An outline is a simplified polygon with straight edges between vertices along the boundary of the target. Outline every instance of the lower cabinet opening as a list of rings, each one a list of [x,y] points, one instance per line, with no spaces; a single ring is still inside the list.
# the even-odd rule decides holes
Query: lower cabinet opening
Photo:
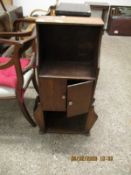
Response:
[[[67,118],[66,113],[67,112],[50,112],[46,111],[45,113],[44,111],[45,122],[46,130],[50,131],[48,132],[62,131],[62,132],[64,131],[69,133],[74,131],[75,132],[82,132],[83,130],[83,133],[85,129],[86,117],[87,119],[87,114],[79,115],[73,118]]]

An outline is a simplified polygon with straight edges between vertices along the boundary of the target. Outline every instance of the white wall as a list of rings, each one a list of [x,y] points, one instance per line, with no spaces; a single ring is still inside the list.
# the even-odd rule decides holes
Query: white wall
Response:
[[[29,15],[32,10],[37,9],[43,9],[47,10],[49,6],[55,4],[55,0],[13,0],[13,4],[16,6],[22,6],[23,7],[24,15]]]
[[[24,15],[29,15],[32,10],[40,8],[41,9],[46,9],[44,10],[49,9],[47,8],[51,5],[54,5],[56,1],[57,0],[28,0],[30,1],[26,0],[13,0],[14,5],[19,6],[23,6]],[[106,2],[110,4],[111,5],[120,5],[131,6],[131,0],[86,0],[87,2],[89,1],[96,2]],[[80,2],[84,2],[85,0],[63,0],[59,0],[59,2],[75,2],[79,3]]]

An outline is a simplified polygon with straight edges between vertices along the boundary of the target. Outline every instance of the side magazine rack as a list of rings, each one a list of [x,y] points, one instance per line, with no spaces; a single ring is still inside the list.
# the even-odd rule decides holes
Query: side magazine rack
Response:
[[[37,19],[38,49],[38,70],[39,92],[39,97],[37,97],[34,112],[34,116],[39,127],[41,132],[51,132],[74,133],[83,133],[88,134],[97,119],[97,115],[94,110],[94,94],[99,72],[99,56],[104,22],[99,18],[71,17],[53,16],[45,16]]]

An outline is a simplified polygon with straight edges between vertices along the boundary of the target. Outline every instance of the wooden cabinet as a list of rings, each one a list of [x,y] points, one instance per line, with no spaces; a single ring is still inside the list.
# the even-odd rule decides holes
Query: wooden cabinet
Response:
[[[110,35],[117,35],[115,36],[119,35],[126,36],[131,36],[131,7],[129,6],[111,6],[110,9],[108,24],[107,30]]]
[[[52,130],[50,131],[62,130],[66,132],[72,132],[77,130],[80,132],[89,132],[95,121],[97,117],[94,111],[93,104],[93,97],[97,80],[99,67],[99,59],[100,47],[103,25],[102,19],[98,18],[70,17],[55,17],[47,16],[38,18],[37,22],[38,44],[38,49],[39,53],[38,58],[38,69],[39,91],[39,102],[37,101],[35,113],[35,117],[38,124],[41,130],[46,131]],[[83,126],[78,126],[81,122]]]
[[[89,81],[71,80],[61,79],[43,78],[39,78],[40,93],[40,97],[42,106],[42,109],[46,111],[67,111],[67,117],[71,117],[77,115],[85,113],[87,113],[89,109],[93,86],[93,81]]]

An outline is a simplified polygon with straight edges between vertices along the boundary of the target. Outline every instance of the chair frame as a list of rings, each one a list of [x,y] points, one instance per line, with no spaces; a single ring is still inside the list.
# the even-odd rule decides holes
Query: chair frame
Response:
[[[0,3],[2,7],[4,10],[4,11],[8,11],[7,10],[2,0],[0,0]]]
[[[24,97],[24,93],[26,90],[31,80],[32,80],[35,89],[38,93],[38,88],[36,80],[35,72],[36,60],[36,35],[35,35],[33,30],[29,31],[23,32],[0,32],[0,37],[0,44],[6,44],[10,46],[9,49],[13,46],[14,50],[10,60],[6,63],[2,64],[0,64],[0,69],[4,69],[9,67],[13,65],[15,66],[16,73],[17,77],[17,84],[15,90],[15,96],[11,97],[0,98],[0,100],[7,99],[12,99],[16,98],[19,104],[20,108],[28,122],[33,126],[36,126],[36,124],[30,115],[25,104]],[[31,57],[31,60],[28,66],[23,70],[21,69],[20,60],[21,56],[31,45],[32,47],[32,51],[33,53]],[[24,80],[23,75],[28,71],[30,70],[33,69],[33,72],[28,81],[26,84],[25,86],[24,84]],[[22,23],[20,22],[34,23],[35,21],[31,19],[20,19],[15,22],[15,24],[17,27],[18,30],[18,25],[16,24]],[[17,40],[11,39],[4,39],[8,37],[17,37]],[[23,39],[25,40],[19,40],[18,41],[19,37],[27,37]],[[4,57],[8,54],[8,50],[1,56],[5,56]],[[1,38],[1,37],[5,37],[3,38]]]

